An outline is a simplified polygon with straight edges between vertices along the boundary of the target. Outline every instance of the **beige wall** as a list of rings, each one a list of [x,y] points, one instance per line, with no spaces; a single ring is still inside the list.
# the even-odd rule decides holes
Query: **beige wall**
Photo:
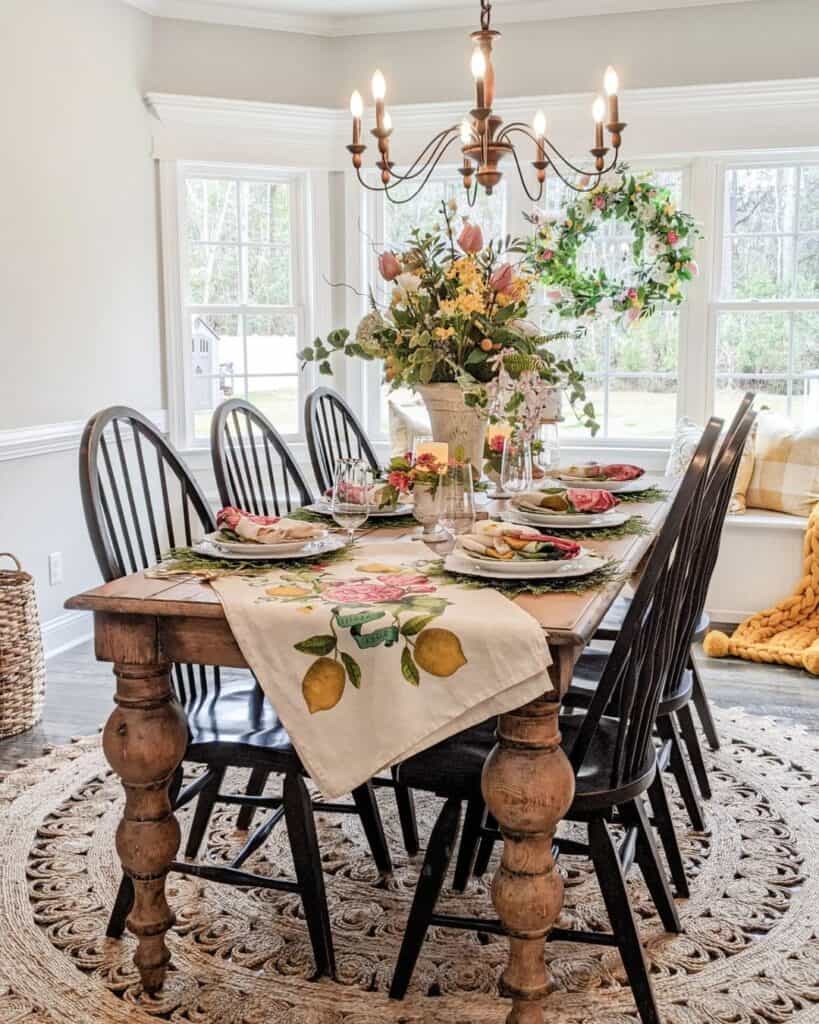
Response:
[[[159,325],[156,195],[148,115],[141,100],[151,45],[151,18],[114,0],[1,0],[0,15],[3,60],[0,64],[0,123],[5,152],[0,164],[0,237],[3,243],[3,269],[0,275],[0,431],[85,419],[93,410],[118,401],[153,411],[163,406]],[[43,620],[60,616],[64,597],[99,580],[86,540],[77,485],[76,451],[3,461],[7,451],[0,442],[0,550],[13,550],[37,577]],[[56,550],[63,553],[65,580],[62,586],[47,586],[47,556]]]
[[[502,4],[496,5],[495,23],[504,32],[496,53],[500,90],[505,97],[585,91],[598,88],[602,71],[610,61],[621,67],[625,85],[634,88],[806,77],[819,75],[816,41],[819,36],[819,2],[815,0],[760,0],[753,2],[611,16],[509,24],[503,24]],[[353,88],[365,88],[372,69],[380,65],[387,77],[393,103],[468,99],[469,31],[461,29],[324,39],[292,34],[161,19],[156,19],[154,57],[150,73],[151,90],[254,100],[344,106]]]

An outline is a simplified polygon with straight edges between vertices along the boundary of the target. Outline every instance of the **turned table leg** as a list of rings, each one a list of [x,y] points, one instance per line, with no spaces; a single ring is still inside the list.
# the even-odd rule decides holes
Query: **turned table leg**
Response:
[[[184,756],[187,740],[187,728],[184,716],[171,691],[169,666],[157,659],[148,664],[133,664],[116,660],[114,669],[117,680],[116,706],[103,731],[103,748],[109,764],[122,781],[126,798],[123,816],[117,831],[116,844],[123,871],[134,883],[134,901],[127,920],[127,927],[139,940],[134,959],[146,992],[153,993],[162,987],[170,955],[165,943],[165,934],[175,921],[165,897],[165,880],[169,866],[175,857],[180,841],[180,829],[173,814],[168,791],[174,772]],[[134,651],[137,644],[124,645],[124,639],[136,639],[124,621],[118,629],[111,626],[105,639],[109,644],[118,633],[120,650]],[[99,655],[101,643],[98,624],[97,645]]]
[[[499,719],[498,743],[485,764],[482,787],[488,808],[497,821],[504,838],[502,858],[492,884],[492,899],[510,942],[509,962],[501,980],[502,993],[514,1001],[506,1024],[543,1024],[543,1000],[550,990],[550,980],[545,961],[544,939],[560,914],[563,897],[563,883],[552,854],[552,842],[557,825],[570,806],[574,792],[574,778],[570,763],[561,749],[558,722],[561,697],[575,659],[572,649],[558,650],[551,675],[556,690]]]

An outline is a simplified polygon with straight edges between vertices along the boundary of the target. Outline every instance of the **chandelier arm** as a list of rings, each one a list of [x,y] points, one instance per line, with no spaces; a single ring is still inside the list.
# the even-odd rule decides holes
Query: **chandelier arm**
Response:
[[[536,195],[530,192],[523,171],[516,149],[512,147],[511,151],[515,162],[521,184],[525,193],[530,201],[536,203],[540,201],[543,195],[544,189],[544,183],[541,181],[539,185],[539,189]]]
[[[442,144],[448,135],[452,134],[452,138],[446,140],[447,147],[459,130],[458,126],[451,126],[432,138],[410,166],[407,171],[403,174],[391,170],[391,176],[400,181],[409,181],[421,176],[429,165],[429,160],[433,160],[435,148]],[[432,149],[433,153],[423,165],[418,167]]]
[[[576,192],[585,192],[592,191],[595,186],[599,183],[601,177],[615,168],[619,158],[619,146],[613,148],[613,155],[609,164],[599,171],[586,169],[577,167],[562,154],[548,138],[544,140],[546,144],[564,165],[576,173],[583,175],[588,175],[591,179],[596,179],[594,184],[587,187],[580,188],[570,185]],[[557,169],[555,163],[549,160],[553,167]]]
[[[443,146],[439,146],[438,152],[434,156],[434,161],[430,160],[427,165],[429,169],[421,182],[410,195],[402,199],[394,199],[390,193],[402,181],[396,181],[387,185],[371,185],[362,178],[361,169],[357,168],[357,176],[360,183],[370,191],[383,193],[394,205],[402,205],[411,201],[423,190],[449,146],[456,136],[452,137]]]

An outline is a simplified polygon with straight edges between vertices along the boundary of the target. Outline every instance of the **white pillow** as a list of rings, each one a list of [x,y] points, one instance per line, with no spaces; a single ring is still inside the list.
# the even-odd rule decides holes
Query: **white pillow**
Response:
[[[669,454],[665,475],[672,478],[678,478],[684,475],[695,453],[702,434],[702,428],[692,420],[687,417],[683,417],[678,421]]]

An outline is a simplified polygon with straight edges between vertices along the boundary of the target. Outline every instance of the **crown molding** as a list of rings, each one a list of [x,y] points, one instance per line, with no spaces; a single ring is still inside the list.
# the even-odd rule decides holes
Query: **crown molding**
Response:
[[[438,8],[415,11],[350,15],[307,14],[272,10],[252,2],[236,5],[205,0],[124,0],[154,17],[196,21],[208,23],[330,37],[339,37],[460,27],[474,27],[476,22],[474,5],[455,7],[443,4]],[[752,0],[513,0],[504,6],[502,17],[506,24],[534,21],[543,21],[702,7],[730,3],[746,3]]]
[[[0,462],[78,450],[86,423],[82,421],[67,421],[49,424],[42,424],[14,429],[0,430]],[[164,434],[167,430],[167,410],[157,410],[147,414],[149,418]]]
[[[349,131],[349,115],[345,108],[316,107],[160,93],[147,93],[144,102],[162,124],[265,132],[314,137]],[[819,78],[634,89],[623,93],[623,104],[630,118],[637,114],[743,113],[814,106],[819,104]],[[592,93],[568,93],[498,99],[495,110],[505,119],[529,117],[534,110],[542,108],[547,114],[569,116],[587,113]],[[390,108],[396,129],[427,129],[449,122],[458,123],[469,108],[469,100],[397,105]],[[372,110],[364,112],[372,120]]]

